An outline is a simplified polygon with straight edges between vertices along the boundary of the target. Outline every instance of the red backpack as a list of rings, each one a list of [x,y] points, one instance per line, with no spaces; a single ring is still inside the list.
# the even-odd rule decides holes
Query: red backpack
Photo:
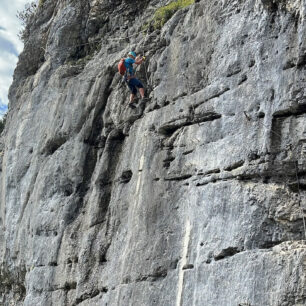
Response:
[[[125,58],[122,58],[119,63],[118,66],[118,71],[120,75],[121,73],[122,77],[125,73],[126,71],[125,63],[124,65]]]

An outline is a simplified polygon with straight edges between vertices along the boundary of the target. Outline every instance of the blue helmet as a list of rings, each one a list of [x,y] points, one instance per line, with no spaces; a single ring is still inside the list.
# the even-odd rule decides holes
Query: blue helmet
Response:
[[[132,55],[135,59],[136,57],[136,53],[133,51],[129,52],[129,55]]]

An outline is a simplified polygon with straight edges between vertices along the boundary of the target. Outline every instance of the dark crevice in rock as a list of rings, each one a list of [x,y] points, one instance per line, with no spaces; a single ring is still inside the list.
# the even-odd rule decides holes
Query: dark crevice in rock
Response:
[[[108,288],[106,287],[102,287],[101,292],[106,293],[108,292]]]
[[[51,262],[47,264],[38,264],[32,267],[38,268],[53,267],[57,267],[58,265],[58,263],[56,262]]]
[[[177,176],[171,176],[163,179],[166,181],[180,181],[189,179],[189,178],[193,176],[190,174],[183,174],[185,175]]]
[[[78,297],[73,305],[74,306],[79,304],[85,301],[86,300],[91,299],[99,295],[100,294],[100,290],[98,289],[94,289],[90,292],[87,292],[82,294],[79,298]]]
[[[107,190],[103,192],[101,192],[100,200],[97,211],[97,216],[96,214],[95,219],[90,225],[90,227],[92,227],[100,225],[106,222],[105,217],[107,213],[107,212],[111,197],[111,193]]]
[[[47,155],[51,155],[55,153],[60,147],[66,143],[67,139],[66,135],[61,137],[56,137],[53,139],[49,140],[46,144],[44,150],[43,148],[43,153],[45,153]]]
[[[107,261],[106,256],[107,250],[106,250],[100,254],[99,259],[99,264],[102,265],[106,263]]]
[[[167,157],[167,158],[163,160],[163,167],[165,168],[169,168],[171,163],[171,162],[175,160],[175,157],[171,156]],[[169,154],[171,154],[171,151],[169,151]]]
[[[241,68],[239,64],[233,64],[235,65],[231,65],[228,69],[228,73],[227,71],[226,77],[230,77],[235,75],[241,72]]]
[[[203,174],[205,175],[216,174],[221,172],[222,171],[218,168],[214,169],[208,171]]]
[[[205,176],[213,174],[217,174],[221,172],[222,171],[218,168],[210,170],[204,172],[200,171],[196,174],[199,176]]]
[[[274,24],[275,23],[275,19],[277,16],[278,11],[281,10],[284,12],[286,11],[286,1],[284,0],[261,0],[263,4],[263,5],[270,13],[270,24]]]
[[[224,180],[219,180],[213,179],[210,181],[197,183],[196,186],[197,187],[199,187],[207,185],[211,183],[216,183],[218,181],[226,181]]]
[[[116,171],[117,166],[120,159],[122,149],[124,142],[126,136],[121,131],[117,130],[113,130],[109,135],[106,142],[102,157],[104,166],[103,171],[100,172],[96,183],[100,186],[100,192],[99,196],[100,200],[97,209],[94,220],[90,226],[95,226],[104,222],[105,222],[105,217],[107,213],[112,193],[113,183],[115,179]],[[126,173],[126,177],[125,182],[127,183],[131,178],[132,173],[131,171]]]
[[[40,226],[36,228],[35,235],[37,236],[52,237],[52,236],[55,237],[59,234],[58,233],[55,229],[50,229],[45,226]]]
[[[213,121],[222,117],[222,115],[214,112],[205,112],[207,113],[195,114],[194,119],[194,124],[198,124],[210,121]]]
[[[235,255],[243,252],[247,250],[244,249],[239,247],[229,247],[225,249],[224,249],[218,254],[212,257],[216,261],[222,260],[226,258],[231,257]],[[264,241],[258,245],[258,247],[250,249],[249,251],[254,250],[263,250],[270,249],[280,244],[285,242],[285,240],[281,241]],[[209,257],[209,259],[205,262],[207,263],[211,263],[211,257]]]
[[[273,115],[273,119],[282,118],[284,118],[292,116],[296,116],[304,114],[306,114],[306,104],[299,104],[297,107],[289,109],[287,109],[275,112]]]
[[[189,270],[194,269],[194,265],[192,264],[187,264],[183,266],[182,269],[185,270]]]
[[[178,265],[179,259],[176,259],[171,262],[169,267],[171,268],[169,269],[177,269]]]
[[[89,147],[86,156],[84,165],[83,170],[82,182],[77,185],[75,192],[75,200],[73,204],[72,202],[71,209],[67,210],[64,218],[67,223],[68,224],[72,223],[78,216],[84,204],[84,199],[86,194],[89,189],[90,182],[92,174],[94,170],[97,160],[97,156],[95,148]]]
[[[248,80],[247,75],[243,74],[240,78],[238,82],[238,86],[242,84]]]
[[[189,94],[187,92],[183,92],[173,98],[173,102],[174,102],[180,98],[187,96]]]
[[[107,181],[103,179],[101,179],[99,184],[101,188],[102,187],[106,187],[109,186],[113,184],[113,181]]]
[[[98,148],[96,147],[99,137],[99,133],[102,127],[99,122],[95,118],[90,137],[84,142],[87,143],[87,151],[86,156],[84,160],[82,182],[77,185],[75,192],[75,198],[76,200],[71,210],[68,211],[66,215],[66,220],[68,224],[72,223],[76,219],[80,212],[84,204],[84,198],[90,187],[91,178],[97,163],[98,155]]]
[[[187,125],[188,124],[183,124],[178,126],[172,125],[166,126],[159,128],[158,132],[166,137],[170,137],[172,136],[174,132],[182,127]]]
[[[71,183],[68,183],[64,185],[63,188],[63,192],[66,197],[68,197],[73,194],[73,187]]]
[[[298,182],[297,180],[291,181],[288,182],[288,186],[292,192],[298,193],[306,190],[306,176],[299,173],[298,176]]]
[[[76,255],[75,257],[69,258],[67,258],[66,263],[69,267],[72,267],[73,264],[78,264],[78,258]]]
[[[272,119],[272,124],[270,133],[271,145],[271,151],[275,154],[280,152],[281,143],[283,135],[282,134],[282,127],[284,119],[284,117],[276,117]]]
[[[275,246],[280,244],[284,242],[285,241],[265,241],[261,243],[260,242],[259,249],[269,249],[274,247]]]
[[[248,64],[248,67],[251,68],[255,65],[256,61],[255,63],[255,59],[251,59]]]
[[[77,283],[75,282],[66,282],[64,286],[64,289],[68,291],[73,290],[75,290],[77,286]]]
[[[167,276],[167,270],[163,269],[161,269],[156,271],[151,274],[141,276],[136,279],[135,282],[140,282],[147,281],[154,282],[164,278]]]
[[[296,66],[296,65],[293,59],[289,59],[288,62],[287,60],[283,67],[283,70],[287,70],[292,68]]]
[[[300,68],[304,67],[306,64],[306,54],[304,51],[304,54],[302,54],[298,57],[297,62],[297,67]]]
[[[173,161],[175,160],[175,157],[173,155],[174,143],[179,135],[179,131],[175,132],[170,138],[166,138],[162,143],[162,145],[161,149],[163,149],[165,148],[167,152],[167,156],[163,161],[163,168],[168,169]]]
[[[265,166],[265,170],[260,173],[256,172],[250,173],[247,169],[241,168],[241,173],[234,175],[235,174],[230,174],[225,177],[213,176],[207,178],[206,180],[197,182],[196,185],[198,187],[206,185],[212,183],[223,182],[233,180],[237,180],[243,182],[250,182],[267,184],[268,183],[282,184],[286,183],[286,184],[292,191],[296,192],[298,191],[296,177],[295,169],[293,165],[294,161],[288,161],[285,163],[277,163],[272,161]],[[303,174],[299,172],[299,180],[300,190],[304,190],[306,182],[304,184]],[[203,177],[210,174],[205,174],[199,173],[198,175]],[[291,177],[294,181],[287,181]],[[217,173],[211,173],[214,174],[219,174]],[[235,168],[231,170],[238,169]]]
[[[109,86],[111,83],[112,78],[110,72],[107,75],[106,86],[101,89],[101,93],[99,93],[99,103],[97,103],[94,112],[94,116],[88,137],[85,137],[84,142],[87,146],[87,152],[84,161],[83,169],[82,182],[77,185],[75,192],[75,201],[72,206],[67,212],[65,218],[67,224],[72,223],[79,215],[81,210],[84,205],[84,200],[87,193],[90,188],[91,180],[92,176],[98,160],[98,151],[104,148],[106,144],[106,137],[101,137],[101,133],[103,126],[103,121],[101,118],[104,112],[105,108],[110,92]],[[109,196],[107,192],[104,198],[103,196],[103,200],[106,204],[104,206],[108,206]]]
[[[120,179],[119,178],[120,183],[124,183],[124,184],[128,183],[131,179],[133,175],[132,171],[131,170],[127,170],[123,172],[122,173]]]
[[[94,113],[94,117],[91,126],[88,127],[89,133],[87,137],[85,137],[84,142],[91,146],[95,147],[104,148],[106,140],[106,137],[101,136],[102,130],[105,125],[104,121],[102,119],[104,114],[108,99],[111,93],[111,85],[114,75],[114,73],[111,68],[108,68],[106,78],[106,82],[104,86],[99,90],[97,103],[95,104]]]
[[[220,114],[213,112],[207,112],[205,113],[192,115],[192,116],[181,118],[168,123],[160,127],[158,131],[161,134],[167,137],[171,137],[176,131],[186,126],[190,126],[195,124],[199,124],[204,122],[211,121],[221,118],[221,114]]]
[[[244,161],[243,160],[239,160],[241,161],[238,161],[235,163],[223,169],[226,171],[231,171],[240,167],[244,165]]]
[[[192,153],[194,150],[192,149],[193,150],[189,150],[182,153],[183,155],[187,155]]]
[[[233,256],[238,253],[242,251],[238,249],[240,248],[234,247],[229,247],[227,248],[222,250],[218,255],[214,256],[215,261],[217,261],[223,259],[227,257],[229,257]]]

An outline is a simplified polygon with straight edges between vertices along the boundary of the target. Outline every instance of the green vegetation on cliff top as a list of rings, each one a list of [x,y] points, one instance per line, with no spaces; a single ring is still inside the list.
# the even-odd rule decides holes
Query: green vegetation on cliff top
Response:
[[[155,13],[152,22],[153,20],[153,25],[154,29],[161,29],[163,26],[178,10],[188,6],[194,3],[196,1],[194,0],[179,0],[171,2],[169,4],[158,9]]]

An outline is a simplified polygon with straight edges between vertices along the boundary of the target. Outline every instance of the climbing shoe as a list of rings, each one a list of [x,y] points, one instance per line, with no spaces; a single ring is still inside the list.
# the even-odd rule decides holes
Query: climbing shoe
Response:
[[[135,109],[136,107],[136,103],[134,102],[130,103],[132,102],[129,102],[128,105],[130,108]]]

